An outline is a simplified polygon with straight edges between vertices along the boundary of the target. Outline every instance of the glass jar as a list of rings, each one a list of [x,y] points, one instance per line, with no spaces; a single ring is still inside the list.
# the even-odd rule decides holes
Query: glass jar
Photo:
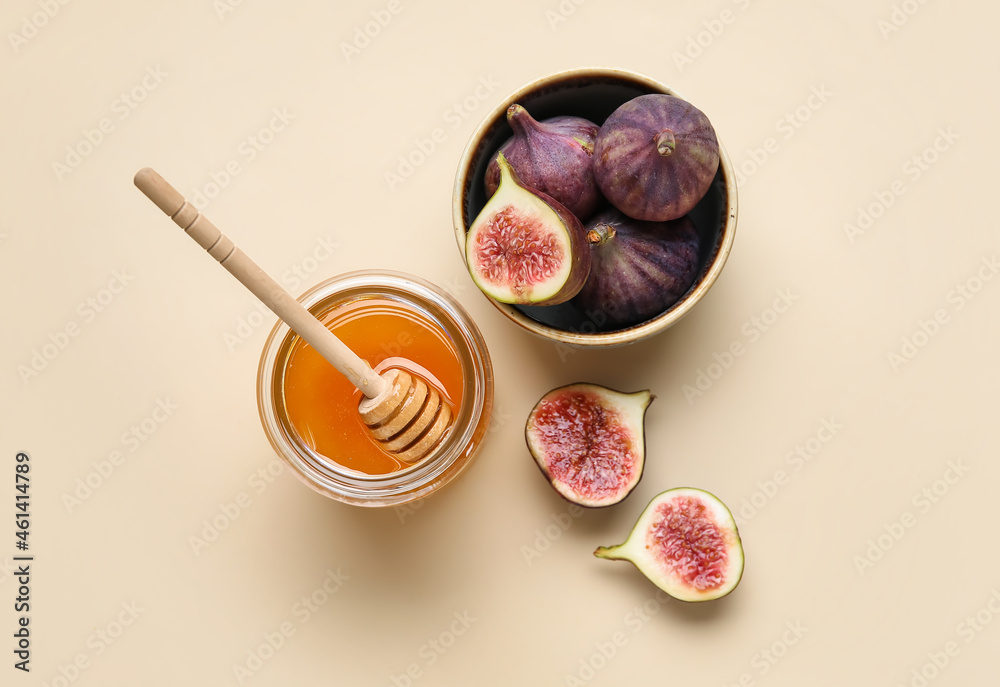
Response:
[[[302,295],[298,300],[318,318],[337,308],[365,299],[386,299],[419,311],[454,347],[462,368],[463,394],[449,434],[430,456],[410,467],[386,474],[368,474],[348,468],[317,452],[301,439],[288,415],[284,395],[284,378],[291,352],[300,338],[279,320],[265,343],[258,370],[257,395],[259,413],[265,433],[277,454],[305,484],[328,497],[357,506],[392,506],[412,501],[437,491],[453,480],[469,465],[481,446],[490,422],[494,389],[493,370],[486,344],[477,326],[461,305],[447,293],[430,283],[408,274],[388,271],[363,271],[343,274],[317,285]]]

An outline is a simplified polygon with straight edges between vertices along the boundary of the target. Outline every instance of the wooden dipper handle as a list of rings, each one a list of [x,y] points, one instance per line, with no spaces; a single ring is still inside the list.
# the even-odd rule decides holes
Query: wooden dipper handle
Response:
[[[380,376],[372,370],[368,363],[354,353],[301,304],[276,282],[154,170],[145,167],[135,175],[134,183],[143,193],[271,310],[295,332],[338,370],[370,400],[391,391]]]

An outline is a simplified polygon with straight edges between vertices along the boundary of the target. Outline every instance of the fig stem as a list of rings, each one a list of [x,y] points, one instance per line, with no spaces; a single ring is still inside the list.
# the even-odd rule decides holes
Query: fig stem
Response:
[[[594,551],[594,555],[599,558],[610,560],[629,560],[628,558],[618,555],[622,545],[616,545],[618,546],[606,547],[600,546]]]
[[[669,129],[664,129],[653,138],[656,145],[657,151],[661,156],[668,156],[672,154],[676,148],[676,142],[673,131]]]
[[[616,230],[614,226],[606,223],[600,223],[588,231],[587,236],[587,242],[593,246],[598,246],[603,245],[609,240],[615,236]]]
[[[534,120],[524,107],[514,102],[507,110],[507,116],[508,122],[515,133],[525,133],[526,129],[532,127],[537,127],[538,123]]]

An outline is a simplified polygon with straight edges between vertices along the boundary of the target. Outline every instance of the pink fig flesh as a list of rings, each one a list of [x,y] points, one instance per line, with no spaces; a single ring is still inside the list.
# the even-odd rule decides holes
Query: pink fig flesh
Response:
[[[526,427],[526,439],[529,449],[539,468],[559,494],[570,501],[586,507],[601,507],[620,502],[634,489],[641,477],[644,465],[645,445],[643,421],[646,409],[653,398],[648,390],[627,394],[593,384],[579,383],[552,390],[542,397],[530,413]]]
[[[565,246],[535,217],[526,217],[512,205],[507,205],[490,217],[484,230],[477,235],[474,247],[475,255],[482,265],[483,276],[490,282],[507,282],[515,292],[527,293],[526,285],[541,282],[555,276],[566,253]]]
[[[656,519],[647,534],[647,547],[657,552],[664,568],[669,570],[682,582],[702,593],[716,589],[725,581],[728,554],[724,532],[706,513],[707,507],[701,499],[682,496],[656,505]]]

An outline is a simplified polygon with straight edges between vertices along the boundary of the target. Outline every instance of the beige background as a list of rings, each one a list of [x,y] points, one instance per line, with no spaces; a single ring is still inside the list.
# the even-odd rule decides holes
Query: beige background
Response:
[[[1000,288],[993,263],[1000,252],[994,216],[999,9],[989,2],[719,0],[701,4],[627,1],[279,3],[274,0],[154,2],[8,0],[0,13],[0,145],[0,274],[3,309],[0,423],[5,524],[0,529],[3,685],[622,685],[994,685],[1000,586],[996,545],[996,435]],[[451,188],[461,150],[480,118],[520,84],[561,69],[591,65],[630,68],[668,83],[708,113],[742,176],[737,242],[723,275],[704,301],[674,329],[630,349],[569,355],[516,329],[486,302],[463,270],[450,225]],[[370,267],[409,271],[449,288],[474,315],[490,345],[498,380],[493,431],[477,462],[459,482],[418,509],[358,510],[324,499],[281,471],[258,423],[253,390],[257,358],[274,317],[258,315],[254,300],[132,187],[133,173],[152,165],[190,197],[224,181],[205,213],[294,292],[341,271]],[[534,401],[549,388],[580,379],[658,395],[647,415],[649,462],[638,491],[617,507],[578,516],[541,479],[523,445],[523,422]],[[745,578],[730,598],[698,606],[663,600],[637,570],[591,557],[595,546],[620,542],[650,497],[681,484],[709,489],[736,511],[748,556]],[[31,454],[31,675],[13,669],[14,455]],[[407,178],[393,184],[385,178],[438,127],[447,134]],[[736,341],[747,351],[729,362],[724,354]]]

